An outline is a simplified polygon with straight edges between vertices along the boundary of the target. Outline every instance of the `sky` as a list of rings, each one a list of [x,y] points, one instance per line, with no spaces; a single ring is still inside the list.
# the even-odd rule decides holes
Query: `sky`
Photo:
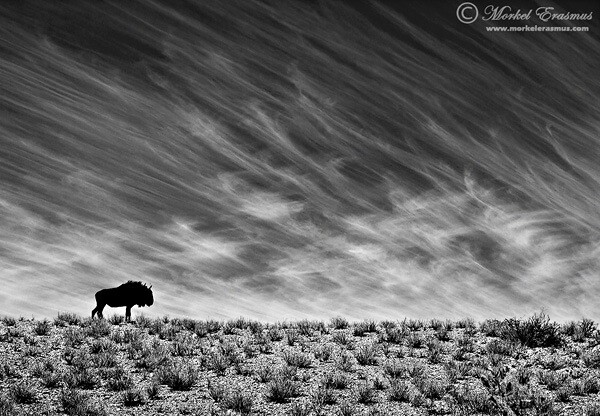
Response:
[[[57,3],[31,1],[0,3],[0,284],[0,315],[54,317],[59,311],[90,315],[96,291],[134,279],[153,285],[155,305],[132,312],[155,316],[227,319],[241,316],[267,321],[331,318],[365,319],[522,317],[544,310],[554,319],[600,318],[596,303],[600,292],[600,47],[598,2],[552,3],[559,11],[594,14],[592,20],[543,22],[535,18],[520,25],[589,26],[589,32],[490,32],[507,22],[482,20],[485,2],[476,2],[481,17],[468,25],[456,19],[460,1],[395,4],[366,2],[359,6],[338,1],[118,1]],[[535,10],[536,3],[507,3],[514,9]],[[106,309],[105,314],[124,313],[122,309]]]

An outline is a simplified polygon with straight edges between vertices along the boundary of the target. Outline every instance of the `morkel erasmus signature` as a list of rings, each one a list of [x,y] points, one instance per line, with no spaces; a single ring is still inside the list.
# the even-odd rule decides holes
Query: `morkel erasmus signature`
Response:
[[[488,5],[484,10],[484,16],[482,20],[487,21],[510,20],[516,21],[521,20],[530,20],[532,13],[532,8],[526,12],[522,12],[520,8],[515,11],[514,12],[510,6],[498,6]],[[591,20],[593,17],[593,12],[583,13],[572,13],[568,12],[564,13],[554,13],[554,7],[538,7],[534,12],[541,21],[545,22],[557,20],[557,21],[568,20]]]

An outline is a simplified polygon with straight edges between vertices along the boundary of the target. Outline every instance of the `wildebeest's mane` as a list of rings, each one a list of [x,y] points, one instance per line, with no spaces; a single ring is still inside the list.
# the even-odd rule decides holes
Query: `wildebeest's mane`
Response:
[[[135,281],[129,280],[129,281],[119,286],[123,288],[136,289],[149,289],[147,286],[140,281]]]

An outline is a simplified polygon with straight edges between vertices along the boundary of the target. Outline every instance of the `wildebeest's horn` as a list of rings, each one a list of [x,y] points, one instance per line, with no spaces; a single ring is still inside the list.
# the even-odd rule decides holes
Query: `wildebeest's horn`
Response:
[[[153,288],[152,287],[152,285],[150,285],[149,289]]]

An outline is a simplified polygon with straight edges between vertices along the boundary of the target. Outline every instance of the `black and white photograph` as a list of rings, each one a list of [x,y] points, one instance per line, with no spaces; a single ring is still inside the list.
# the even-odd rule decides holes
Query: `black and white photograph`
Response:
[[[274,415],[287,416],[547,415],[600,416],[600,0],[0,0],[0,416]]]

